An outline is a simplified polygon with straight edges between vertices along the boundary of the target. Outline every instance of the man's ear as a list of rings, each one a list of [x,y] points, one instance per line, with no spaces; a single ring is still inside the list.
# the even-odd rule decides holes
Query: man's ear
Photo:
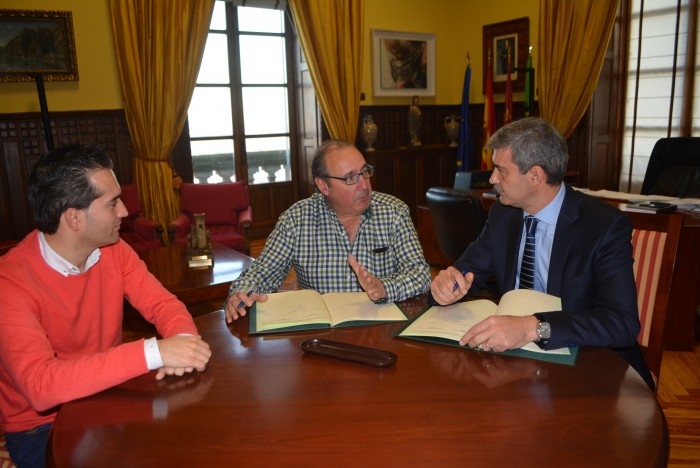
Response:
[[[540,165],[536,165],[530,168],[528,172],[528,176],[531,181],[534,185],[538,185],[542,183],[546,183],[547,181],[546,174]]]
[[[314,177],[314,182],[317,188],[317,190],[325,196],[329,195],[329,189],[328,184],[326,179],[321,177]]]
[[[75,208],[69,208],[63,213],[63,218],[67,227],[72,230],[76,231],[80,229],[83,224],[85,214],[83,210],[79,210]]]

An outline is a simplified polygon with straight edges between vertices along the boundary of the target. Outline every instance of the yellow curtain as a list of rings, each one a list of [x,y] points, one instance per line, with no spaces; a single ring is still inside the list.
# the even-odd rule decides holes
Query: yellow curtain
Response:
[[[589,0],[563,1],[559,0],[540,0],[539,9],[539,104],[540,116],[552,122],[566,139],[570,136],[587,109],[597,83],[616,15],[618,0],[611,1]]]
[[[364,0],[290,0],[289,3],[302,48],[309,67],[310,74],[323,116],[332,138],[343,139],[354,143],[357,133],[362,74]]]
[[[215,0],[109,0],[113,33],[125,112],[134,151],[133,176],[139,190],[145,215],[165,226],[178,215],[179,203],[173,188],[173,174],[169,162],[169,157],[183,128],[204,49]]]

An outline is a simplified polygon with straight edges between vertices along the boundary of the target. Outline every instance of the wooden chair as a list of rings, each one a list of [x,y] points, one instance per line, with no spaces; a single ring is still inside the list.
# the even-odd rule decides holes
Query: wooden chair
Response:
[[[658,382],[667,329],[671,282],[683,219],[680,214],[653,214],[626,212],[633,222],[633,235],[632,239],[634,263],[634,274],[637,287],[639,312],[641,327],[638,342],[642,348],[647,364]]]

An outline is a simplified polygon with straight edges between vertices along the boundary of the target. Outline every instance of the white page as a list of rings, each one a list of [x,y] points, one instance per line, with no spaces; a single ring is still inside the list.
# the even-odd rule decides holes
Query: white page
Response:
[[[330,316],[318,292],[311,290],[301,290],[268,294],[267,302],[256,302],[257,331],[260,331],[284,327],[288,327],[312,323],[330,323]]]
[[[434,306],[422,315],[399,335],[404,336],[434,336],[459,341],[467,330],[489,316],[494,315],[497,305],[487,300],[474,300],[455,304],[443,307]]]
[[[406,320],[406,317],[394,303],[376,304],[370,300],[368,295],[364,292],[351,292],[347,293],[327,293],[322,296],[332,317],[332,324],[335,325],[339,323],[356,320],[377,321],[401,321]]]

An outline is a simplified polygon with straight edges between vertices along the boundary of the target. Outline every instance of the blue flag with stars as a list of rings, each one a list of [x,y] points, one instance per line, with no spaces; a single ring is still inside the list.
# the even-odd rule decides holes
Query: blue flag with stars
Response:
[[[471,74],[471,67],[468,62],[464,79],[461,112],[461,117],[458,148],[457,151],[457,171],[465,171],[469,169],[469,165],[473,155],[473,150],[470,120],[469,98]]]

